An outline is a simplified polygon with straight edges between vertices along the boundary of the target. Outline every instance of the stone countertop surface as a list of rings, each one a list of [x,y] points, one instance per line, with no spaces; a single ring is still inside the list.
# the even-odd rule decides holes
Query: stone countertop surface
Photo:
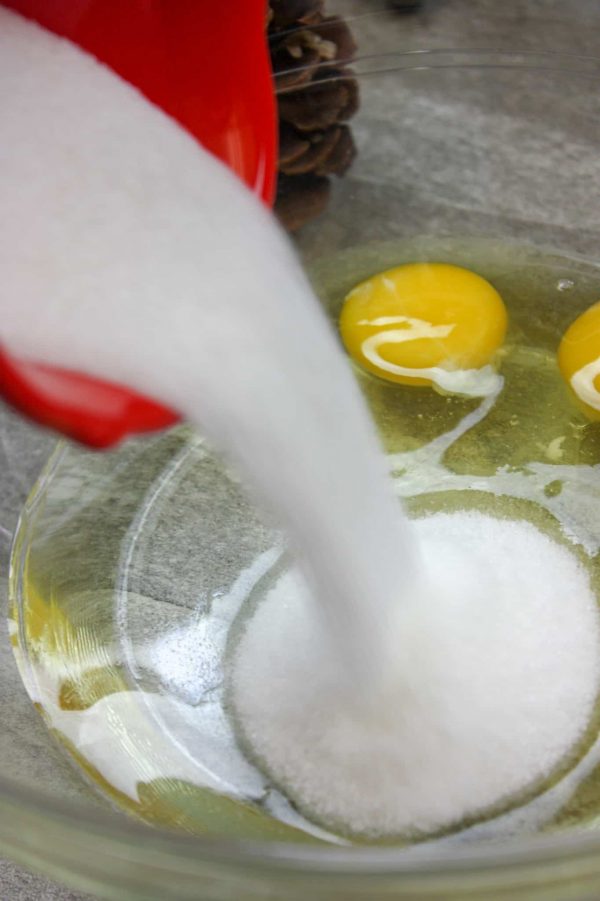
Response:
[[[566,3],[562,0],[513,0],[503,3],[492,0],[425,0],[417,12],[401,14],[391,12],[382,0],[329,0],[326,8],[355,20],[355,28],[360,34],[360,54],[402,50],[465,47],[560,52],[600,56],[600,4],[595,0],[579,0],[575,3]],[[4,564],[19,510],[43,463],[53,447],[54,439],[40,430],[25,425],[11,414],[0,410],[0,476],[2,483],[0,494],[0,550]],[[9,861],[0,861],[0,901],[84,901],[91,897],[51,883],[40,876],[31,874]],[[0,736],[0,753],[4,759],[18,754],[18,726],[30,713],[26,705],[27,700],[2,697],[3,679],[0,683],[0,713],[3,723],[8,723],[7,737]],[[48,751],[40,734],[39,751],[39,778],[44,778],[45,770],[65,766],[59,758],[47,761]],[[73,796],[78,792],[75,782],[71,779]],[[0,669],[14,664],[3,660]],[[40,721],[35,728],[44,729]]]

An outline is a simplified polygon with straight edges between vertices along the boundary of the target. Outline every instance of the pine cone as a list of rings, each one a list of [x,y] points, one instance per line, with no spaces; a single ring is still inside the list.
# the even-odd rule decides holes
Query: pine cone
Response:
[[[297,229],[307,222],[321,214],[328,204],[330,193],[330,180],[326,177],[310,174],[289,176],[281,173],[278,180],[276,205],[275,210],[280,221],[288,230],[293,231]]]
[[[323,10],[324,0],[270,0],[268,27],[271,57],[278,97],[280,132],[279,177],[275,210],[280,220],[291,232],[322,212],[328,201],[330,189],[328,175],[344,175],[356,153],[350,129],[345,123],[358,109],[358,83],[346,65],[356,53],[355,42],[345,21],[340,16],[325,16]]]
[[[350,130],[347,125],[332,125],[324,130],[315,130],[303,135],[292,127],[282,122],[280,129],[279,164],[279,172],[289,176],[308,174],[312,172],[322,177],[331,174],[342,175],[348,169],[355,155],[355,149]]]

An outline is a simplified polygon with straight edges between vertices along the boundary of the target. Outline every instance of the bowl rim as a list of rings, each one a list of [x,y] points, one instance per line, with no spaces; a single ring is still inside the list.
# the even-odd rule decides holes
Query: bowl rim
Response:
[[[600,873],[600,833],[552,833],[511,837],[491,842],[452,844],[429,848],[427,842],[410,846],[341,846],[330,844],[300,844],[191,835],[148,824],[117,811],[90,809],[78,801],[63,799],[8,779],[0,773],[0,812],[12,817],[15,824],[24,813],[62,830],[66,836],[85,833],[90,841],[101,836],[104,848],[143,847],[144,854],[156,853],[195,865],[220,863],[250,868],[260,867],[279,872],[345,876],[435,877],[440,875],[503,872],[510,873],[540,864],[559,866],[567,861],[572,865],[576,860],[594,862],[588,869]],[[533,51],[462,48],[412,50],[363,56],[353,60],[351,73],[332,75],[331,79],[358,78],[420,70],[462,69],[549,72],[567,76],[597,78],[600,73],[600,57],[585,55]],[[16,543],[22,535],[31,505],[62,460],[67,444],[59,442],[35,484],[19,518],[11,551],[11,561]]]
[[[91,813],[82,803],[55,798],[24,785],[15,786],[0,776],[0,810],[31,813],[44,815],[45,822],[53,821],[54,826],[63,828],[65,833],[101,837],[104,845],[111,845],[122,850],[124,841],[130,847],[143,845],[144,855],[158,853],[199,865],[221,863],[248,867],[269,866],[280,871],[345,876],[353,875],[434,877],[451,872],[456,875],[510,868],[515,869],[550,863],[559,866],[566,861],[593,860],[596,871],[600,871],[600,836],[592,833],[517,836],[492,842],[448,845],[429,853],[426,843],[409,846],[357,846],[319,845],[199,836],[155,826],[125,815],[121,812],[96,809]]]
[[[277,77],[282,80],[288,75],[309,70],[324,74],[319,83],[344,80],[402,72],[435,69],[518,70],[524,70],[594,78],[600,74],[600,57],[587,54],[565,53],[531,50],[511,50],[468,47],[458,48],[417,49],[402,51],[390,51],[379,54],[367,54],[356,57],[343,65],[351,67],[331,71],[331,62],[325,61],[316,66],[292,67],[278,72]],[[276,95],[311,90],[311,83],[286,85],[278,84],[276,79]]]

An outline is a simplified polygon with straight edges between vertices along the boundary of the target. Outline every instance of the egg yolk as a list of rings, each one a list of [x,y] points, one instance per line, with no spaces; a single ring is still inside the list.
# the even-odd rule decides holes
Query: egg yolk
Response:
[[[565,333],[560,344],[558,354],[558,365],[563,377],[573,392],[580,406],[588,417],[595,420],[600,420],[600,301],[578,317],[569,327]]]
[[[440,263],[414,263],[400,266],[376,275],[357,285],[345,298],[339,324],[343,342],[352,359],[369,371],[387,380],[410,385],[429,385],[449,393],[482,396],[498,390],[501,380],[490,364],[504,339],[507,325],[507,312],[501,297],[491,284],[473,272],[457,266]]]

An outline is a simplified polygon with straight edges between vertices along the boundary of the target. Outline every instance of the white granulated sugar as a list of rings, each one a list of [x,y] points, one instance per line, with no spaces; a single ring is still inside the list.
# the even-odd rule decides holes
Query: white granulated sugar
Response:
[[[433,833],[518,801],[518,796],[552,774],[583,736],[595,702],[599,684],[598,611],[586,570],[572,553],[527,522],[499,520],[479,513],[438,514],[414,522],[430,584],[422,598],[398,599],[397,662],[395,674],[384,692],[366,705],[363,697],[352,698],[341,681],[311,600],[297,575],[291,571],[280,577],[252,616],[234,654],[232,666],[232,702],[241,730],[259,763],[306,814],[327,825],[365,836]]]
[[[386,469],[363,398],[292,249],[275,220],[230,171],[134,89],[87,54],[0,6],[0,274],[0,340],[17,355],[121,382],[163,401],[203,428],[204,433],[239,464],[251,486],[277,516],[329,613],[340,648],[354,667],[386,658],[391,589],[414,568],[412,543],[386,478]],[[351,574],[331,561],[350,558],[357,564]],[[377,650],[369,658],[360,653],[365,641]],[[380,611],[376,618],[362,602],[365,596]],[[404,547],[401,566],[396,547]]]

